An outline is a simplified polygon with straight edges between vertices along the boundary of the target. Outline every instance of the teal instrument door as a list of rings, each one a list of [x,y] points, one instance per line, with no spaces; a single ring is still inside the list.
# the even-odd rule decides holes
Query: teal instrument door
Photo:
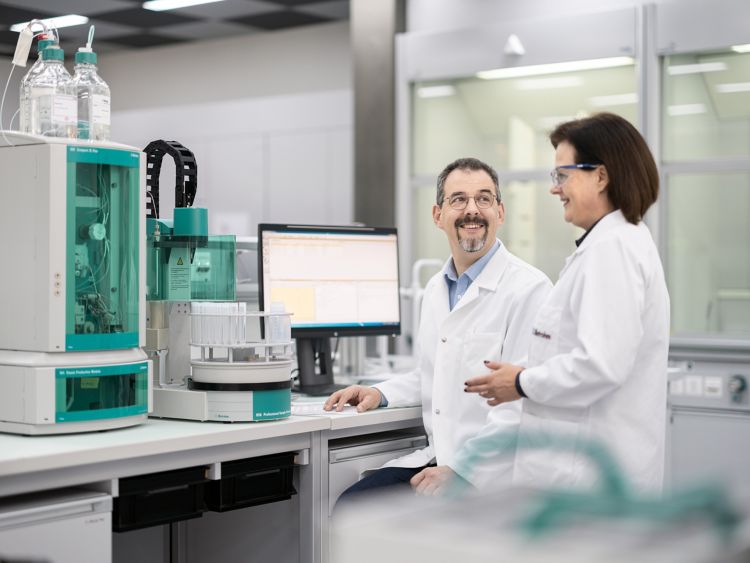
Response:
[[[67,251],[66,334],[66,350],[73,351],[119,349],[138,347],[139,311],[139,256],[140,186],[139,177],[140,152],[92,147],[69,146],[67,152]]]

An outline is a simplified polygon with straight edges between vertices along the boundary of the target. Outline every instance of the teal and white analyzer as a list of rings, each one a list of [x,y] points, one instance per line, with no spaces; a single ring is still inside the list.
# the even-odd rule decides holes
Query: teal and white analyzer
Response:
[[[144,149],[147,156],[147,311],[146,350],[155,365],[153,417],[222,422],[258,422],[285,418],[291,415],[291,376],[293,345],[291,338],[290,314],[283,310],[270,312],[248,311],[245,303],[236,303],[236,239],[234,235],[209,235],[208,209],[192,207],[197,189],[197,165],[193,152],[176,141],[155,140]],[[171,221],[160,216],[160,171],[165,155],[175,161],[175,205]]]
[[[152,404],[151,362],[140,347],[145,346],[145,156],[136,148],[109,142],[95,142],[4,132],[0,146],[0,187],[5,203],[0,209],[0,259],[4,265],[4,275],[0,277],[0,303],[4,320],[0,325],[0,431],[24,434],[56,434],[109,429],[136,425],[146,420]]]

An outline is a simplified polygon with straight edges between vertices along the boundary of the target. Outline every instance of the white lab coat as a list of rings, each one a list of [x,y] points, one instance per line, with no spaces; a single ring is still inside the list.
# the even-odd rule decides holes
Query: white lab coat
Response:
[[[530,340],[531,324],[541,303],[551,288],[551,282],[543,273],[514,256],[502,244],[451,312],[447,286],[442,271],[435,275],[426,286],[417,343],[418,366],[413,372],[375,385],[385,395],[391,407],[422,405],[423,419],[429,442],[428,447],[390,462],[384,467],[420,467],[435,459],[438,465],[451,465],[457,452],[467,440],[473,437],[489,424],[506,425],[517,432],[520,412],[520,401],[501,406],[502,416],[495,415],[493,422],[487,420],[492,409],[482,397],[464,392],[464,382],[472,376],[488,373],[483,360],[518,361],[526,357]],[[496,460],[494,467],[483,469],[483,475],[504,476],[510,481],[512,474],[512,456]]]
[[[669,330],[669,301],[661,261],[650,233],[644,224],[629,224],[619,209],[602,218],[567,261],[556,284],[535,319],[527,369],[521,375],[520,384],[529,398],[522,400],[521,436],[532,441],[542,436],[577,441],[573,455],[546,448],[538,450],[518,448],[514,469],[514,483],[538,487],[554,485],[586,487],[598,481],[598,473],[593,471],[580,448],[580,440],[599,439],[610,449],[629,482],[639,491],[659,491],[663,482]]]

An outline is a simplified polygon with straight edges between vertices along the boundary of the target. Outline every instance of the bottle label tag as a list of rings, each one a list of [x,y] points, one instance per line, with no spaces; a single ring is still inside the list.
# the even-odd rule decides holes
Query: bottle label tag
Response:
[[[38,98],[50,96],[54,94],[54,87],[32,86],[30,89],[30,96],[33,100],[33,98]]]
[[[91,122],[94,123],[110,126],[110,100],[109,96],[99,95],[92,95],[91,112]]]
[[[50,121],[52,112],[51,107],[51,102],[54,95],[54,88],[50,87],[30,87],[30,97],[32,105],[30,112],[30,131],[40,133],[42,132],[43,123],[49,123]]]
[[[77,125],[77,97],[70,95],[66,95],[58,94],[54,96],[52,106],[52,122],[62,123],[66,125]]]

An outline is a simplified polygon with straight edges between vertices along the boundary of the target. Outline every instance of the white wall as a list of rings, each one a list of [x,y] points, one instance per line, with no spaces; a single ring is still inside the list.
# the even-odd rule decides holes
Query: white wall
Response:
[[[113,114],[113,127],[119,141],[142,148],[154,139],[177,140],[194,153],[198,167],[198,188],[195,206],[209,207],[209,229],[212,234],[254,235],[258,222],[349,223],[352,216],[352,156],[351,93],[347,89],[303,94],[283,95],[145,109],[118,111]],[[174,167],[171,158],[165,157],[160,177],[160,204],[162,217],[171,219],[174,202]]]
[[[351,89],[351,54],[348,22],[310,26],[291,30],[197,42],[177,46],[117,52],[101,56],[100,71],[113,90],[112,106],[115,111],[248,98],[347,89]]]

